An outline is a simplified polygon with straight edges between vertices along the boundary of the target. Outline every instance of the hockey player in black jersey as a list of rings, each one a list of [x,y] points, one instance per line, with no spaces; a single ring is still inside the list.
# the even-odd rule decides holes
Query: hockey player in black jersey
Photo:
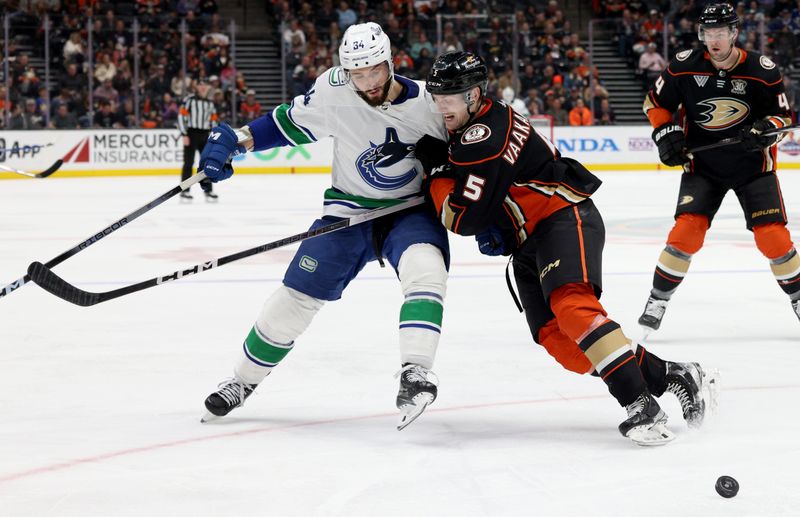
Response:
[[[647,333],[659,328],[669,299],[687,274],[692,256],[701,249],[705,235],[726,193],[731,189],[735,192],[743,209],[747,228],[752,231],[758,248],[768,260],[778,285],[789,297],[793,311],[800,319],[800,259],[786,226],[787,219],[776,171],[777,135],[767,136],[765,132],[791,124],[792,113],[783,87],[781,73],[768,57],[733,46],[738,33],[739,17],[730,5],[722,3],[707,6],[700,17],[699,36],[706,48],[679,52],[646,96],[643,109],[654,128],[652,136],[658,147],[660,159],[666,165],[683,167],[674,225],[656,266],[652,289],[639,323]],[[688,149],[717,142],[728,137],[741,137],[741,144],[720,147],[690,155]]]
[[[660,445],[675,437],[665,426],[666,416],[654,398],[669,390],[684,400],[684,415],[691,425],[700,425],[705,409],[702,385],[709,381],[697,363],[668,363],[639,347],[634,350],[618,324],[609,318],[600,303],[602,250],[605,236],[602,219],[590,198],[602,182],[575,160],[562,158],[551,142],[536,133],[527,120],[502,103],[485,97],[488,71],[481,58],[467,52],[453,52],[438,57],[425,84],[434,99],[434,109],[442,113],[450,136],[448,143],[426,136],[417,143],[416,153],[429,175],[426,191],[441,222],[454,233],[477,236],[482,253],[511,255],[518,290],[533,338],[566,368],[581,374],[593,371],[606,383],[611,393],[628,412],[628,418],[618,427],[621,433],[642,445]]]

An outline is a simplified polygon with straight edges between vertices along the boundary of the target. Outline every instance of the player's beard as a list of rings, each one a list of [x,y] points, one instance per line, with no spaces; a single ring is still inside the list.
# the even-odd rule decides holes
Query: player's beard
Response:
[[[383,85],[381,95],[377,98],[371,98],[361,91],[356,90],[356,93],[368,104],[372,107],[376,107],[380,106],[385,103],[389,93],[393,81],[391,78]]]

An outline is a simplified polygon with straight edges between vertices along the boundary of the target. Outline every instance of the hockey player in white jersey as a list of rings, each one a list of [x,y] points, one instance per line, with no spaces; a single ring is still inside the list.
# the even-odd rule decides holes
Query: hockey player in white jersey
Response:
[[[424,84],[393,74],[390,40],[378,24],[370,22],[348,27],[339,49],[340,65],[321,74],[309,91],[235,131],[224,123],[213,130],[198,164],[214,182],[228,178],[234,172],[228,160],[237,153],[312,143],[324,137],[333,137],[332,187],[325,191],[323,216],[311,228],[379,207],[388,206],[421,193],[422,168],[414,155],[414,145],[425,133],[446,140],[442,116],[431,111]],[[396,405],[400,409],[399,430],[412,423],[437,396],[437,379],[431,371],[440,335],[449,258],[447,235],[443,226],[424,209],[410,209],[303,242],[288,268],[281,287],[269,297],[244,342],[232,379],[225,380],[204,402],[208,411],[203,421],[228,414],[233,409],[240,406],[272,369],[292,350],[294,343],[326,301],[338,300],[346,286],[369,261],[386,259],[397,273],[404,296],[399,318],[400,386]]]

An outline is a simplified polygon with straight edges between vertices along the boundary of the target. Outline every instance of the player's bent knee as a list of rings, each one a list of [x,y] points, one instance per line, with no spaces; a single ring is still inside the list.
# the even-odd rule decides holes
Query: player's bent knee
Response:
[[[594,288],[590,283],[570,283],[559,287],[552,292],[550,298],[550,306],[557,319],[559,327],[568,337],[577,342],[600,321],[604,321],[607,314],[597,298]]]
[[[325,302],[283,285],[282,285],[266,301],[257,319],[257,325],[261,332],[271,339],[281,343],[291,343],[307,328],[316,314]]]
[[[448,274],[445,265],[443,254],[439,248],[431,244],[414,244],[404,251],[398,265],[398,274],[404,295],[422,291],[434,293],[444,298]]]
[[[776,259],[784,256],[792,250],[793,244],[788,230],[784,223],[770,223],[753,227],[754,238],[758,249],[767,259]]]
[[[668,237],[667,244],[688,255],[692,255],[698,252],[702,247],[704,242],[704,238],[709,226],[708,218],[703,214],[680,214],[676,220],[675,224]]]

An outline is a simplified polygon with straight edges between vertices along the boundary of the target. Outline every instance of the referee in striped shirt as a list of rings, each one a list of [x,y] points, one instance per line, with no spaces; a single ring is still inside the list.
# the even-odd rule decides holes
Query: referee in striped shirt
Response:
[[[196,93],[190,94],[184,99],[179,111],[178,126],[183,138],[184,152],[184,160],[181,177],[183,182],[192,176],[195,153],[201,153],[209,136],[210,131],[218,122],[218,117],[214,103],[208,97],[210,86],[206,79],[199,79],[194,89]],[[214,202],[219,198],[213,191],[213,183],[207,179],[200,182],[201,187],[205,195],[207,201]],[[188,189],[181,192],[181,198],[190,202],[193,198]]]

